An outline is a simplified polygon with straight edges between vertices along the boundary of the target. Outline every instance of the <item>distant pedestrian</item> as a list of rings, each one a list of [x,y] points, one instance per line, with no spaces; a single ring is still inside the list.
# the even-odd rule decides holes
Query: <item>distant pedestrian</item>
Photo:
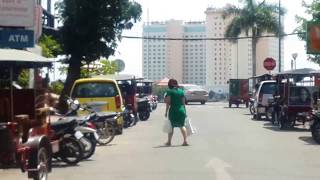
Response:
[[[183,136],[183,146],[188,146],[187,139],[187,132],[185,126],[186,113],[185,104],[185,98],[183,90],[178,88],[178,84],[177,80],[173,79],[169,79],[168,85],[169,89],[167,90],[165,99],[166,107],[165,117],[168,117],[172,126],[172,130],[168,135],[168,140],[165,145],[170,146],[171,146],[171,143],[173,135],[174,129],[175,127],[179,127]],[[169,112],[169,116],[168,116],[168,112]]]

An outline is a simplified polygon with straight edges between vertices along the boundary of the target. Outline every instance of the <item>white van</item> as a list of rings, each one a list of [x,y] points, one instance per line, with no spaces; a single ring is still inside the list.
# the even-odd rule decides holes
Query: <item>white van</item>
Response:
[[[254,117],[259,120],[260,118],[261,120],[261,116],[266,114],[266,112],[268,105],[268,99],[271,97],[273,97],[273,95],[276,89],[276,81],[272,80],[266,80],[268,81],[264,81],[260,82],[254,98],[255,98],[254,106],[256,110]]]

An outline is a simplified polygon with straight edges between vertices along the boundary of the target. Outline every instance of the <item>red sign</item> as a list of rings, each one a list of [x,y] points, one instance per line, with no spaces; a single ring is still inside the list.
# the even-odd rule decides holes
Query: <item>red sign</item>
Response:
[[[266,58],[263,63],[265,69],[269,71],[273,70],[276,66],[276,61],[272,58]]]

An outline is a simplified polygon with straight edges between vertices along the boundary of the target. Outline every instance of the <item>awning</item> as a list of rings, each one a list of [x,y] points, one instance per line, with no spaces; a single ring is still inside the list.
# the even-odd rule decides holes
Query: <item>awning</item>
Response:
[[[297,69],[285,71],[278,73],[276,74],[279,75],[306,75],[310,74],[316,70],[309,68],[303,68],[301,69]]]
[[[25,50],[9,49],[0,49],[0,66],[18,66],[27,68],[30,67],[38,67],[49,66],[51,65],[53,61],[44,57],[30,52]]]
[[[167,86],[169,81],[169,78],[165,77],[165,78],[157,82],[156,85],[161,86]]]
[[[117,81],[133,80],[140,80],[144,79],[143,77],[135,76],[136,75],[124,74],[110,74],[106,75],[102,75],[94,76],[94,78],[102,78],[113,79]]]

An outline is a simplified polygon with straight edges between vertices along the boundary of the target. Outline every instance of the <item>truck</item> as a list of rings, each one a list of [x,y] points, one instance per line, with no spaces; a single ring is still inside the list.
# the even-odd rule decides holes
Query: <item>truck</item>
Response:
[[[247,79],[231,79],[228,81],[229,85],[229,109],[234,103],[238,108],[240,104],[245,104],[245,105],[248,109],[250,97],[249,94],[249,80]]]

